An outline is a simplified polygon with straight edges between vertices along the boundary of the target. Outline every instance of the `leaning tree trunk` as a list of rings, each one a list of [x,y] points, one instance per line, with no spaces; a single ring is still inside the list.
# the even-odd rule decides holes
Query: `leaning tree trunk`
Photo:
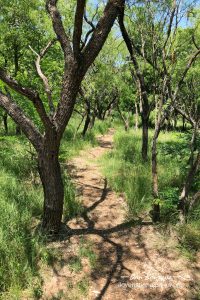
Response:
[[[46,142],[38,157],[39,171],[40,177],[42,182],[44,193],[44,202],[43,219],[42,228],[46,231],[52,233],[56,233],[59,231],[61,223],[63,211],[64,193],[64,188],[62,179],[60,166],[58,158],[58,148],[53,145],[54,142],[51,140]]]
[[[82,134],[83,138],[85,136],[89,126],[90,122],[90,116],[91,115],[87,114],[84,126]]]
[[[87,131],[91,120],[90,115],[91,111],[90,110],[90,102],[88,101],[86,102],[87,106],[87,113],[85,122],[84,127],[82,132],[82,136],[84,137]]]
[[[148,153],[148,137],[149,117],[146,117],[142,116],[142,155],[143,161],[147,161]]]

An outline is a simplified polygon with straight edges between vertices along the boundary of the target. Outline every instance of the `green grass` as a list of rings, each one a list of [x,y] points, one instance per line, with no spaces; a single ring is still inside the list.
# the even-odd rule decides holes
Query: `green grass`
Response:
[[[0,176],[0,209],[1,213],[0,234],[0,292],[10,291],[8,295],[18,294],[19,290],[25,288],[31,283],[32,277],[37,276],[37,262],[40,256],[42,245],[40,241],[40,237],[33,234],[32,228],[41,215],[42,201],[42,191],[40,186],[31,184],[33,183],[26,178],[30,178],[30,172],[34,173],[35,164],[31,162],[27,151],[28,145],[22,138],[21,142],[14,137],[0,140],[0,167],[1,171]]]
[[[84,241],[84,239],[81,239],[80,244],[79,253],[78,253],[80,258],[82,258],[84,257],[88,259],[89,263],[91,268],[94,269],[97,265],[97,256],[93,249],[93,245],[92,243],[88,241]]]
[[[37,299],[41,294],[41,280],[38,270],[39,262],[50,264],[56,255],[46,248],[46,241],[35,230],[41,219],[43,202],[43,193],[37,171],[37,165],[33,149],[23,136],[17,137],[13,135],[0,136],[0,209],[1,213],[0,230],[0,299],[21,299],[21,291],[30,288]],[[141,130],[135,133],[131,130],[126,134],[117,121],[113,123],[118,128],[114,140],[114,150],[106,154],[102,162],[105,175],[108,179],[110,184],[117,192],[125,194],[128,205],[127,218],[132,218],[151,208],[152,199],[151,192],[151,167],[150,160],[144,164],[141,159]],[[163,222],[175,223],[177,216],[176,207],[184,176],[187,170],[189,134],[171,132],[160,134],[158,147],[159,175],[159,184],[161,203],[161,218]],[[78,118],[73,118],[70,123],[64,135],[61,147],[60,160],[63,166],[63,175],[65,186],[65,194],[64,217],[67,220],[81,213],[82,209],[81,202],[77,199],[74,187],[64,166],[65,161],[78,154],[80,150],[96,145],[96,135],[105,133],[112,124],[108,122],[97,121],[94,128],[87,133],[85,138],[81,138],[81,130],[74,136],[78,122]],[[188,222],[184,227],[178,229],[182,245],[195,251],[199,249],[200,207],[195,207],[189,216]],[[78,261],[71,262],[72,268],[77,270],[81,268],[81,257],[87,257],[92,268],[96,267],[97,259],[91,245],[83,243],[79,246]],[[194,192],[200,188],[199,176],[197,176],[193,189]],[[85,293],[88,284],[79,285],[80,292]]]
[[[117,131],[117,132],[114,138],[114,150],[106,154],[103,160],[102,164],[104,171],[106,177],[107,177],[110,184],[115,191],[119,193],[124,192],[125,194],[128,206],[128,217],[135,217],[142,211],[146,208],[150,206],[151,200],[151,185],[150,170],[150,166],[148,162],[143,164],[140,153],[141,143],[140,131],[139,131],[133,135],[133,131],[126,133],[121,129]]]
[[[48,264],[54,258],[54,254],[45,246],[46,242],[35,230],[41,219],[43,204],[43,193],[37,171],[37,166],[36,157],[33,149],[23,135],[18,137],[13,135],[15,128],[11,122],[10,127],[10,135],[4,136],[1,131],[0,142],[0,209],[1,213],[0,230],[0,299],[21,299],[21,291],[25,289],[31,289],[36,298],[39,298],[41,291],[41,280],[39,276],[38,268],[39,262]],[[97,122],[93,130],[89,131],[84,140],[79,132],[74,139],[75,130],[79,120],[76,118],[71,120],[63,138],[60,155],[60,161],[64,163],[73,156],[78,154],[80,150],[97,144],[95,135],[105,133],[109,126],[108,123]],[[65,186],[65,195],[64,216],[66,220],[71,218],[80,213],[82,208],[78,199],[76,199],[75,189],[67,173],[66,168],[63,168],[63,175]]]
[[[151,157],[149,156],[148,161],[144,163],[141,158],[141,130],[135,131],[131,130],[126,134],[123,129],[119,127],[114,137],[114,150],[105,155],[102,164],[105,174],[114,190],[120,193],[123,192],[125,193],[129,209],[129,216],[135,216],[145,209],[148,209],[152,202],[151,189]],[[189,157],[189,139],[187,135],[182,133],[168,132],[161,132],[158,141],[158,165],[159,187],[161,203],[161,215],[167,220],[166,214],[173,214],[178,202],[179,195],[187,169],[187,165]],[[149,146],[149,154],[150,156],[150,150],[153,131],[150,131]]]

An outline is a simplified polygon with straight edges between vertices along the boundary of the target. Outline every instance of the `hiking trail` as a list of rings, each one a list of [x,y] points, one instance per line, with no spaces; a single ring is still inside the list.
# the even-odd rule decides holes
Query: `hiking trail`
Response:
[[[102,174],[99,162],[102,155],[108,151],[112,151],[114,130],[110,129],[108,133],[98,138],[99,146],[81,151],[78,157],[74,158],[67,164],[78,194],[84,208],[82,215],[67,222],[68,234],[58,241],[50,243],[49,247],[55,249],[60,253],[56,262],[51,266],[45,267],[40,271],[44,282],[42,299],[102,300],[142,300],[175,299],[179,300],[186,299],[195,299],[200,279],[200,264],[190,261],[180,253],[177,247],[177,238],[172,234],[166,235],[148,220],[138,225],[126,219],[126,200],[111,190],[106,179]],[[93,268],[88,257],[81,256],[82,269],[75,271],[69,268],[69,262],[78,257],[82,243],[89,244],[97,259]],[[76,292],[79,286],[83,289],[82,294]],[[87,293],[84,294],[84,283],[87,287]]]

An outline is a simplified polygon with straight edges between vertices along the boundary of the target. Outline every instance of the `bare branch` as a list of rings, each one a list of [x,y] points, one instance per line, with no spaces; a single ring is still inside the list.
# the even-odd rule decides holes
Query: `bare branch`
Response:
[[[94,32],[95,28],[95,25],[93,23],[93,20],[95,16],[96,15],[98,10],[98,5],[97,8],[96,12],[93,17],[92,20],[92,21],[89,21],[86,15],[86,12],[84,15],[84,20],[85,20],[87,24],[91,26],[91,27],[90,31],[89,29],[85,36],[84,41],[82,41],[81,51],[82,51],[86,44],[90,35]]]
[[[189,70],[194,62],[197,58],[200,53],[200,49],[198,49],[192,56],[189,61],[185,68],[181,77],[178,83],[173,96],[173,101],[174,103],[176,99],[179,91],[180,87],[182,84]]]
[[[173,1],[173,6],[172,11],[170,17],[169,25],[168,27],[166,40],[165,40],[163,48],[165,49],[166,46],[171,33],[172,26],[176,10],[176,0]]]
[[[90,25],[94,32],[95,28],[95,25],[93,24],[93,20],[91,21],[89,21],[86,14],[84,14],[84,19],[88,25]],[[95,16],[95,15],[94,14],[94,16]]]
[[[44,74],[41,69],[41,65],[40,64],[41,60],[45,55],[50,47],[54,44],[56,40],[52,40],[54,41],[50,41],[47,45],[41,52],[42,53],[38,54],[37,53],[30,45],[29,47],[37,56],[37,58],[35,62],[36,69],[39,76],[42,80],[44,85],[45,91],[46,92],[49,105],[49,108],[52,116],[55,110],[52,98],[52,90],[49,83],[48,79]]]
[[[193,127],[195,124],[195,120],[182,109],[177,106],[178,105],[173,104],[174,109],[187,120],[188,120],[189,124],[190,122]]]

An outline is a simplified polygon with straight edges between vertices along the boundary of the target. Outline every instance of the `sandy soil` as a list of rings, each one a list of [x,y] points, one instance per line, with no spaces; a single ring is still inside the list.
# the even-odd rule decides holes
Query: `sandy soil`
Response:
[[[82,152],[67,165],[69,169],[76,187],[78,195],[83,203],[84,211],[82,215],[67,222],[65,230],[59,241],[50,243],[51,248],[57,249],[59,256],[58,260],[51,266],[41,269],[41,275],[44,281],[42,299],[69,299],[96,300],[102,299],[106,300],[175,299],[179,300],[186,299],[198,299],[198,282],[200,282],[200,264],[189,261],[178,251],[176,239],[172,233],[162,233],[157,227],[147,220],[140,224],[126,221],[126,204],[124,199],[111,190],[101,172],[99,160],[106,151],[112,151],[113,132],[112,128],[106,135],[99,137],[99,146]],[[97,259],[95,267],[91,266],[87,257],[81,257],[82,269],[77,273],[69,268],[69,262],[78,252],[83,240],[91,245]],[[77,292],[81,282],[87,282],[88,289],[86,294]]]

